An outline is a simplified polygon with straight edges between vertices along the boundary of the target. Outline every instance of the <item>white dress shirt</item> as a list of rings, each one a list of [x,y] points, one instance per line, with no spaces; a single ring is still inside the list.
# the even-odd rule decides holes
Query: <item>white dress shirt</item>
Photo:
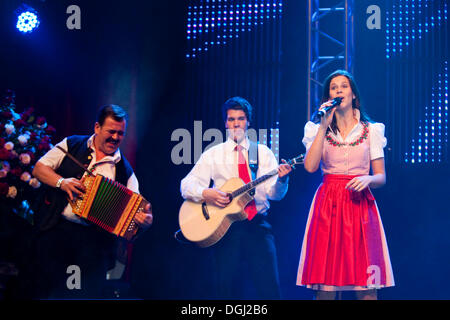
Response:
[[[238,166],[238,152],[236,149],[237,143],[230,138],[225,142],[214,146],[204,152],[190,172],[181,182],[181,193],[183,198],[192,200],[198,202],[203,200],[202,192],[210,186],[210,180],[212,179],[215,187],[220,188],[229,178],[239,177]],[[270,206],[269,200],[281,200],[286,194],[288,187],[288,178],[284,183],[277,179],[278,175],[272,177],[256,187],[254,197],[258,214],[266,214]],[[272,151],[266,146],[262,144],[258,144],[258,166],[257,177],[264,175],[278,168],[278,163]],[[243,152],[248,166],[248,159],[249,141],[247,137],[241,142],[241,146],[244,148]]]
[[[89,165],[88,170],[89,170],[95,167],[94,174],[100,174],[108,178],[115,180],[116,170],[115,164],[121,160],[121,154],[118,148],[113,155],[104,157],[99,161],[97,161],[97,154],[93,142],[95,134],[87,140],[87,146],[93,150],[92,155],[92,159]],[[56,146],[61,146],[64,150],[68,150],[67,142],[67,138],[64,138],[63,140],[50,150],[42,157],[39,160],[40,163],[50,167],[54,170],[58,169],[66,155],[59,149]],[[77,216],[73,213],[70,204],[68,204],[63,211],[62,214],[67,220],[78,223],[84,224],[84,222]],[[137,179],[133,171],[133,173],[127,181],[127,188],[139,194],[139,185]],[[71,177],[63,177],[67,179]],[[87,175],[86,171],[84,175]]]

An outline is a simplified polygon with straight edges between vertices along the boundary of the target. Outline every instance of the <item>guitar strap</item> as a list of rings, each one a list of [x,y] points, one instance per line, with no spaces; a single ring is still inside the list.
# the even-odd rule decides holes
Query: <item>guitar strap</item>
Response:
[[[258,167],[258,142],[254,142],[250,140],[249,153],[248,157],[249,161],[249,165],[252,177],[252,180],[255,180],[256,178]]]

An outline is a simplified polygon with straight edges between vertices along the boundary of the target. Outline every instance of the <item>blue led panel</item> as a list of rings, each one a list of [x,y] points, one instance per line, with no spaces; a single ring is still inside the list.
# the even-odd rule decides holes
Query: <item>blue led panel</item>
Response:
[[[282,0],[245,0],[241,1],[223,0],[191,0],[188,7],[188,13],[186,27],[186,35],[188,42],[188,51],[185,58],[192,59],[216,46],[226,45],[230,41],[239,37],[240,33],[251,31],[257,26],[263,24],[267,21],[281,17],[283,5]]]

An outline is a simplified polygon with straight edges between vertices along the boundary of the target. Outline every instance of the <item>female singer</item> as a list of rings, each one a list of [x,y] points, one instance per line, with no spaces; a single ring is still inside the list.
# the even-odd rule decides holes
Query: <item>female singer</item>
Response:
[[[341,103],[321,117],[316,113],[311,121],[306,124],[303,142],[307,150],[304,166],[308,172],[313,173],[321,166],[323,181],[316,192],[310,210],[302,247],[296,284],[316,290],[315,299],[335,299],[337,291],[355,291],[357,299],[377,299],[377,289],[395,285],[385,236],[377,205],[370,189],[381,187],[386,183],[386,179],[383,149],[386,145],[383,124],[371,121],[361,110],[359,92],[351,74],[342,70],[337,70],[326,79],[322,101],[319,111],[333,105],[334,98],[342,98]]]

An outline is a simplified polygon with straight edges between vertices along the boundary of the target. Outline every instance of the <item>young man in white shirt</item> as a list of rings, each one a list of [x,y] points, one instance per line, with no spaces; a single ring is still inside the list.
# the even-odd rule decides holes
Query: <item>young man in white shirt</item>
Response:
[[[213,246],[215,262],[215,271],[217,290],[217,299],[239,299],[246,298],[269,299],[280,299],[280,290],[276,250],[273,235],[271,231],[271,226],[266,219],[270,205],[269,200],[281,200],[287,192],[288,186],[288,175],[292,169],[289,165],[284,163],[279,165],[272,151],[264,145],[258,144],[258,168],[256,176],[259,177],[275,169],[278,170],[278,174],[256,188],[254,198],[254,204],[257,213],[252,219],[233,223],[223,238]],[[227,194],[218,189],[230,178],[240,177],[238,161],[241,149],[249,173],[249,161],[248,154],[250,143],[247,133],[251,118],[252,108],[248,101],[240,97],[235,97],[226,101],[222,107],[222,111],[226,128],[230,137],[225,142],[215,146],[204,152],[191,171],[181,182],[181,193],[184,199],[189,199],[195,201],[203,201],[221,207],[226,207],[230,200]],[[257,296],[248,297],[244,295],[245,288],[242,288],[242,282],[238,277],[243,275],[252,280]],[[210,180],[214,181],[214,186],[210,188]]]

